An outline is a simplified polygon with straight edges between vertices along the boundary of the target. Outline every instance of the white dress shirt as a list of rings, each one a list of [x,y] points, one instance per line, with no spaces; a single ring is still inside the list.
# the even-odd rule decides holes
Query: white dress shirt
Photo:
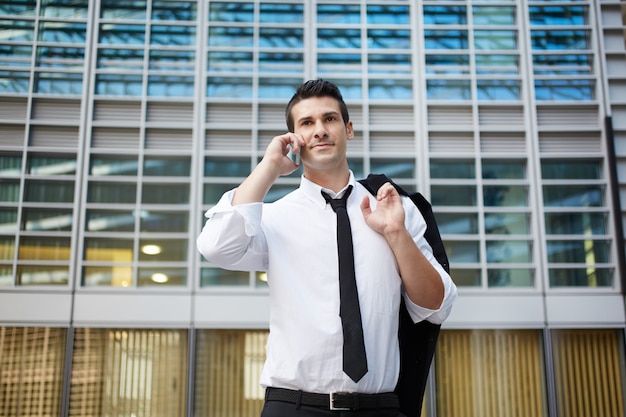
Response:
[[[351,171],[349,183],[355,187],[347,202],[354,243],[355,267],[369,371],[357,384],[342,372],[342,332],[339,310],[338,268],[336,230],[336,215],[321,194],[322,188],[303,177],[299,188],[274,203],[256,203],[231,206],[234,190],[228,191],[206,215],[208,219],[197,241],[199,251],[213,264],[229,270],[267,271],[270,294],[270,332],[267,347],[267,358],[261,378],[261,385],[323,393],[338,391],[373,393],[394,391],[399,373],[398,316],[402,285],[395,259],[385,239],[366,224],[360,209],[360,203],[364,196],[369,196],[373,210],[377,199],[355,180]],[[426,319],[434,323],[442,323],[448,316],[456,294],[456,288],[450,277],[436,261],[428,244],[423,236],[426,226],[424,219],[410,199],[403,197],[406,226],[420,249],[440,274],[445,290],[444,302],[437,311],[414,305],[405,294],[408,311],[416,322]],[[337,194],[325,189],[332,197],[339,197],[346,189]]]

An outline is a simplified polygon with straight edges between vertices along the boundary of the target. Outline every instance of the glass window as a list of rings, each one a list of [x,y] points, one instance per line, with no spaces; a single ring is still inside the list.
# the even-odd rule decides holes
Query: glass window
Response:
[[[25,286],[32,285],[67,285],[69,281],[69,268],[64,265],[51,265],[47,266],[41,265],[18,265],[17,270],[17,285]]]
[[[240,27],[235,26],[231,27],[210,27],[208,37],[208,45],[218,47],[218,46],[234,48],[248,47],[251,48],[254,44],[254,33],[253,28],[247,27]]]
[[[150,70],[169,71],[193,71],[195,62],[195,51],[175,50],[154,50],[154,49],[149,52],[150,59],[149,66]]]
[[[39,24],[39,33],[38,37],[40,42],[44,42],[74,44],[84,44],[86,41],[86,23],[63,21],[65,22],[44,22]]]
[[[481,274],[480,270],[476,269],[462,268],[457,268],[451,267],[451,274],[454,278],[455,284],[460,287],[481,287]]]
[[[207,77],[207,97],[239,98],[245,98],[250,99],[253,95],[252,78],[226,77]]]
[[[84,243],[84,260],[89,261],[107,262],[128,263],[133,261],[133,239],[109,238],[85,238]]]
[[[4,260],[11,261],[14,259],[15,251],[15,236],[0,236],[0,260]],[[5,231],[12,232],[11,228],[14,228],[13,232],[17,230],[16,223],[16,218],[11,226]],[[13,280],[12,268],[8,267],[9,271],[10,278],[8,281],[8,285],[12,284]],[[5,278],[2,277],[3,283]],[[17,214],[15,211],[15,217]]]
[[[547,207],[603,207],[603,187],[599,185],[564,185],[543,185],[543,192],[544,205]]]
[[[144,65],[144,49],[124,49],[102,48],[98,48],[98,60],[97,62],[98,68],[105,69],[117,69],[142,70]]]
[[[21,154],[8,154],[4,155],[0,154],[0,176],[15,176],[20,175],[21,172],[22,158]]]
[[[179,21],[195,21],[196,19],[197,12],[196,8],[197,6],[195,1],[180,1],[176,0],[172,1],[160,0],[152,0],[152,20]]]
[[[431,188],[431,204],[435,206],[476,206],[477,199],[475,186],[471,185],[433,185]]]
[[[150,36],[150,45],[179,46],[194,46],[195,42],[195,26],[169,25],[152,25]]]
[[[190,189],[189,184],[185,183],[170,184],[162,183],[144,183],[142,187],[142,204],[189,204],[189,199]]]
[[[448,255],[451,264],[458,263],[477,263],[480,259],[479,253],[480,253],[478,241],[456,241],[447,239],[445,242],[446,251]]]
[[[138,270],[138,277],[137,286],[182,286],[186,284],[187,280],[187,270],[184,268],[166,268],[162,267],[156,268],[150,268],[140,267]]]
[[[492,207],[524,207],[528,205],[527,196],[527,187],[519,185],[485,185],[483,188],[483,201],[485,206]]]
[[[507,6],[472,6],[473,22],[474,25],[483,25],[487,26],[502,25],[513,25],[516,23],[515,14],[515,7]]]
[[[582,54],[568,54],[564,55],[560,54],[553,55],[549,54],[534,54],[532,58],[533,60],[533,70],[535,75],[589,75],[593,73],[593,59],[592,55]]]
[[[228,158],[222,157],[206,157],[204,165],[204,176],[209,177],[245,177],[250,173],[251,167],[251,163],[249,159]]]
[[[225,192],[226,192],[237,187],[239,183],[227,184],[218,184],[212,183],[210,184],[204,184],[203,191],[203,204],[216,204]]]
[[[476,179],[476,173],[474,161],[460,160],[430,160],[430,174],[431,178],[442,179],[450,179],[454,178],[461,179]]]
[[[362,58],[361,54],[339,53],[319,53],[317,58],[318,70],[319,74],[330,73],[336,73],[345,74],[349,73],[358,74],[362,73]]]
[[[490,234],[506,235],[519,234],[525,235],[530,233],[530,221],[529,214],[525,213],[484,213],[485,233]]]
[[[0,20],[0,32],[3,42],[32,42],[34,38],[34,24],[32,21],[20,20]]]
[[[474,45],[477,50],[513,50],[517,49],[517,32],[510,30],[474,30]]]
[[[254,22],[254,3],[224,2],[214,2],[210,2],[209,17],[209,21],[214,22]]]
[[[423,7],[424,23],[426,25],[465,25],[467,22],[467,8],[464,6],[442,6],[431,5]]]
[[[521,240],[500,240],[496,241],[486,241],[486,252],[487,262],[492,263],[528,263],[532,261],[532,248],[530,242]]]
[[[553,179],[574,180],[578,179],[582,180],[589,179],[596,180],[602,178],[601,167],[601,162],[594,160],[544,160],[541,164],[541,173],[543,179]]]
[[[218,51],[214,52],[208,52],[207,57],[207,70],[211,72],[223,72],[227,73],[240,72],[246,72],[251,73],[253,70],[253,56],[252,52],[223,52]]]
[[[144,238],[139,241],[140,250],[139,257],[139,261],[161,262],[182,261],[186,261],[187,257],[187,239],[166,239]]]
[[[0,208],[0,232],[5,233],[14,233],[18,231],[17,222],[17,208]],[[1,255],[0,259],[4,259]]]
[[[411,73],[412,67],[411,68],[412,59],[411,55],[405,54],[368,54],[368,72],[371,74],[407,74]]]
[[[101,182],[91,181],[88,186],[87,201],[91,203],[128,204],[134,204],[136,200],[136,183],[106,182]]]
[[[441,234],[478,234],[478,215],[475,213],[445,213],[437,212],[435,215],[439,229]]]
[[[379,24],[394,25],[405,25],[410,23],[410,18],[409,7],[402,5],[387,5],[380,4],[376,5],[367,5],[367,23],[371,25]]]
[[[24,16],[32,16],[35,14],[35,10],[37,1],[35,0],[20,0],[18,1],[12,0],[0,2],[0,15],[8,15],[15,16],[19,15]]]
[[[29,68],[31,65],[32,45],[7,45],[0,45],[0,65],[4,66],[21,67],[25,67]]]
[[[552,263],[582,263],[590,266],[599,263],[607,263],[609,260],[609,254],[610,242],[603,240],[597,240],[589,239],[579,240],[570,239],[566,240],[548,240],[547,245],[548,261]]]
[[[548,80],[535,80],[535,95],[537,100],[566,101],[589,101],[594,99],[594,82],[591,80],[567,80],[552,79]]]
[[[22,212],[21,227],[22,230],[31,231],[71,231],[74,223],[73,215],[73,211],[69,209],[30,208],[29,207],[25,207]]]
[[[258,98],[280,98],[288,100],[293,96],[294,92],[302,82],[302,78],[280,78],[273,77],[269,78],[260,78],[259,83]]]
[[[100,286],[125,287],[131,286],[133,281],[133,274],[131,266],[115,265],[111,266],[85,266],[83,269],[83,278],[82,285],[86,287]]]
[[[163,157],[147,156],[144,158],[143,169],[143,174],[146,176],[155,176],[178,177],[186,177],[190,175],[190,163],[191,165],[190,157]]]
[[[299,74],[303,72],[304,64],[304,57],[302,53],[290,52],[259,52],[259,71],[262,72],[273,72],[271,73],[282,72],[297,73]],[[250,55],[250,61],[252,60]]]
[[[65,0],[48,0],[42,2],[40,10],[40,16],[59,18],[86,19],[88,10],[89,2],[88,0],[75,0],[71,1]]]
[[[603,235],[607,233],[607,219],[605,213],[583,212],[564,212],[560,211],[555,213],[545,213],[545,221],[546,233],[550,234],[565,235]]]
[[[24,201],[35,202],[72,203],[74,198],[74,181],[61,181],[39,180],[26,180],[25,186]]]
[[[50,261],[68,261],[70,258],[70,237],[54,236],[47,237],[43,236],[21,236],[18,255],[18,259],[23,260]]]
[[[139,45],[144,45],[145,41],[145,25],[119,24],[103,24],[100,28],[100,33],[99,42],[103,44]]]
[[[589,49],[589,32],[585,30],[531,30],[531,44],[533,50],[545,50],[549,51],[556,50],[584,50]]]
[[[194,95],[194,76],[164,75],[152,75],[148,77],[148,96],[173,97],[190,97]]]
[[[468,32],[465,30],[424,30],[425,42],[425,49],[462,50],[469,48],[468,47]]]
[[[412,88],[412,80],[407,80],[369,79],[369,90],[368,94],[370,99],[391,100],[409,100],[413,97]]]
[[[243,271],[230,271],[217,268],[201,268],[200,285],[201,287],[214,286],[249,286],[250,280],[249,272]]]
[[[317,4],[317,22],[324,24],[333,24],[337,25],[356,24],[360,23],[360,5],[333,4]]]
[[[92,232],[121,232],[125,231],[130,232],[134,231],[136,217],[134,212],[121,210],[104,210],[88,209],[86,212],[85,230]]]
[[[526,176],[525,165],[526,165],[524,161],[508,161],[496,160],[492,161],[488,160],[482,160],[482,179],[524,179]]]
[[[361,48],[361,33],[359,29],[318,29],[317,38],[317,48],[342,49],[348,49],[352,48],[356,49]]]
[[[98,74],[96,77],[96,93],[100,95],[127,96],[141,96],[142,92],[142,75],[138,74]]]
[[[164,211],[142,210],[140,214],[140,232],[157,232],[180,233],[184,233],[188,231],[189,217],[189,212],[174,212]]]
[[[394,179],[403,178],[411,179],[415,178],[415,159],[379,159],[373,158],[370,165],[372,173],[384,173],[389,177]]]
[[[469,80],[446,80],[440,79],[436,80],[430,79],[427,82],[427,99],[432,100],[467,100],[471,99],[471,86]]]
[[[0,180],[0,201],[5,202],[18,202],[20,197],[20,181],[16,179],[17,180]]]
[[[0,85],[0,93],[26,93],[29,91],[30,83],[30,75],[28,72],[0,70],[0,77],[3,81]]]
[[[303,37],[304,39],[303,29],[299,28],[269,28],[263,27],[259,29],[259,48],[303,48]]]
[[[368,48],[373,49],[410,49],[411,42],[410,41],[410,30],[373,29],[367,30],[368,42]]]
[[[469,55],[459,54],[454,54],[436,55],[428,54],[425,56],[426,66],[426,72],[429,74],[446,74],[450,75],[461,74],[469,74],[470,69],[469,65],[470,65]]]
[[[304,19],[303,16],[304,6],[301,4],[292,4],[270,3],[260,3],[259,22],[264,23],[278,23],[282,24],[289,23],[302,23]]]
[[[83,48],[56,46],[41,46],[37,48],[37,54],[36,65],[43,68],[55,68],[83,70],[83,64],[85,49]]]
[[[65,95],[69,94],[78,95],[82,94],[83,80],[83,73],[58,73],[38,72],[36,75],[34,92],[45,94]]]
[[[487,281],[489,287],[534,287],[534,272],[532,269],[520,268],[489,268],[487,271]]]
[[[587,6],[559,5],[550,5],[548,6],[529,6],[529,15],[531,25],[538,25],[536,26],[547,25],[553,26],[560,25],[585,25],[587,22]]]
[[[612,269],[587,266],[583,268],[549,268],[549,279],[551,287],[612,287],[613,276],[614,272]]]
[[[120,20],[122,19],[127,20],[145,20],[146,16],[146,0],[134,0],[121,2],[117,0],[102,0],[101,5],[101,16],[103,19]]]
[[[92,155],[90,163],[90,174],[94,176],[107,176],[126,175],[133,176],[137,175],[138,169],[138,163],[136,159],[125,156],[106,156]]]

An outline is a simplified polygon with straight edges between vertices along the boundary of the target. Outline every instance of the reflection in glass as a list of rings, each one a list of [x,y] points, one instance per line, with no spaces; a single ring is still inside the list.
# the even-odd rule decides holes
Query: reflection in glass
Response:
[[[248,286],[250,282],[249,272],[243,271],[230,271],[217,268],[201,268],[200,285],[201,287],[214,286]]]
[[[586,30],[531,30],[531,42],[533,50],[551,51],[584,50],[589,49],[589,32]]]
[[[116,232],[123,231],[130,232],[134,231],[135,225],[135,216],[132,211],[112,210],[104,210],[88,209],[86,212],[85,230],[92,232]]]
[[[554,263],[582,263],[591,266],[597,263],[605,263],[609,261],[609,254],[610,242],[605,240],[584,239],[578,240],[569,239],[567,240],[547,240],[547,253],[549,262]]]
[[[90,174],[94,176],[107,176],[126,175],[133,176],[137,175],[138,169],[138,163],[136,157],[130,157],[118,155],[112,156],[107,156],[91,155],[90,168]]]
[[[431,185],[431,204],[434,206],[476,206],[477,201],[476,190],[475,186],[471,185]]]
[[[101,261],[123,263],[133,262],[133,240],[131,239],[112,238],[102,237],[100,238],[90,237],[84,239],[84,260],[89,261]]]
[[[425,49],[461,50],[468,49],[468,34],[467,30],[425,30],[424,33]]]
[[[245,177],[250,173],[251,165],[249,158],[241,159],[233,157],[213,157],[209,156],[205,158],[204,171],[204,177]]]
[[[474,45],[477,50],[513,50],[517,49],[517,32],[512,30],[474,30]]]
[[[73,211],[69,209],[29,208],[25,207],[22,212],[21,227],[22,230],[33,231],[71,231],[74,222],[73,215]]]
[[[20,195],[19,196],[20,188],[20,180],[0,180],[0,202],[15,202],[19,201]]]
[[[471,85],[469,80],[448,80],[440,79],[436,80],[430,78],[427,82],[427,99],[432,100],[467,100],[471,99]]]
[[[436,220],[441,234],[474,234],[478,233],[478,215],[475,213],[435,213]]]
[[[144,53],[143,49],[125,49],[103,48],[98,48],[98,68],[104,69],[141,70],[143,69],[144,61],[143,63]]]
[[[241,52],[231,51],[225,52],[223,51],[207,52],[207,70],[210,72],[222,72],[226,73],[239,72],[253,72],[253,56],[252,52]]]
[[[485,213],[484,218],[485,223],[484,227],[487,234],[495,235],[528,234],[530,233],[530,223],[529,214],[525,213],[510,213]]]
[[[487,269],[487,281],[489,287],[534,287],[534,274],[532,269],[516,268],[501,269],[503,268],[493,269]]]
[[[544,205],[548,207],[599,207],[603,206],[603,186],[591,184],[589,185],[563,185],[543,185],[543,192]]]
[[[384,100],[409,100],[413,98],[412,87],[412,80],[397,80],[385,79],[381,80],[377,79],[369,79],[369,90],[368,94],[370,99],[377,100],[375,99]]]
[[[415,178],[415,161],[412,159],[405,160],[401,159],[379,159],[373,158],[371,161],[371,173],[383,173],[391,178]]]
[[[259,22],[264,23],[303,23],[303,12],[304,6],[301,4],[292,4],[270,3],[261,3],[259,13]]]
[[[317,4],[317,23],[341,25],[354,24],[360,24],[360,5],[330,4]]]
[[[83,269],[83,276],[82,285],[86,287],[101,286],[126,287],[130,287],[133,281],[132,276],[132,266],[126,266],[116,265],[114,266],[85,266]]]
[[[438,55],[428,54],[425,55],[426,65],[426,72],[429,74],[445,74],[452,75],[469,74],[470,69],[469,64],[469,55],[461,54],[444,54]]]
[[[148,77],[148,96],[173,97],[191,97],[194,93],[194,76],[186,76],[174,75],[162,76],[152,75]]]
[[[547,25],[551,26],[562,25],[568,26],[571,25],[583,25],[587,24],[587,7],[583,6],[563,5],[565,6],[553,5],[547,6],[529,6],[530,23],[533,25]]]
[[[193,71],[195,63],[195,51],[177,50],[158,50],[152,49],[149,54],[150,58],[149,69],[161,71]]]
[[[224,193],[232,189],[236,188],[238,184],[218,184],[213,183],[209,184],[204,184],[203,191],[203,204],[216,204]]]
[[[56,236],[21,236],[20,241],[18,255],[18,259],[22,260],[51,261],[66,261],[70,259],[70,237]]]
[[[85,49],[83,48],[56,46],[39,46],[37,49],[36,65],[43,68],[55,68],[72,69],[81,71],[83,70]]]
[[[476,74],[483,75],[499,74],[500,75],[518,75],[520,71],[519,68],[519,59],[518,55],[491,54],[492,53],[486,54],[475,54],[476,70]],[[516,84],[518,91],[519,89],[518,82],[516,81],[515,86]],[[519,98],[519,90],[518,92],[517,97]]]
[[[209,17],[209,21],[214,22],[254,22],[254,4],[250,2],[249,3],[227,2],[215,2],[210,2]]]
[[[165,239],[145,238],[140,240],[139,245],[140,249],[139,254],[139,260],[142,261],[161,262],[170,261],[185,261],[187,258],[187,239]]]
[[[569,80],[547,79],[545,80],[535,80],[535,95],[537,100],[566,101],[586,101],[593,100],[594,96],[594,82],[591,80]]]
[[[24,201],[33,202],[44,202],[67,203],[73,202],[74,192],[74,181],[60,181],[38,180],[27,180],[25,186]]]
[[[170,1],[152,0],[152,20],[179,21],[195,21],[197,12],[196,9],[197,5],[195,1]]]
[[[545,213],[545,221],[546,233],[551,234],[561,234],[565,235],[569,234],[576,235],[603,235],[607,233],[606,226],[607,221],[605,213],[558,212],[557,212],[558,213]]]
[[[137,45],[144,45],[146,36],[145,31],[145,25],[117,24],[102,24],[100,27],[100,36],[99,43],[104,44]]]
[[[45,94],[66,95],[70,94],[74,95],[78,95],[82,93],[83,81],[83,73],[57,73],[37,72],[35,79],[35,86],[34,91],[38,93]]]
[[[122,19],[145,20],[146,16],[146,9],[147,5],[146,0],[135,0],[128,2],[122,2],[115,0],[102,0],[101,9],[101,17],[104,19]]]
[[[86,23],[65,21],[61,22],[47,21],[39,24],[39,29],[38,40],[41,42],[59,43],[70,44],[84,44],[86,41]]]
[[[189,212],[174,212],[160,211],[142,210],[140,214],[140,231],[145,232],[158,232],[181,233],[187,232],[188,228],[188,224]]]
[[[138,275],[137,286],[184,286],[187,281],[187,272],[186,268],[150,268],[140,267],[138,270]]]
[[[0,260],[6,260],[11,261],[14,259],[15,249],[15,236],[0,236]],[[9,231],[11,230],[6,230]]]
[[[498,241],[487,241],[486,246],[487,262],[492,263],[528,263],[532,261],[531,249],[531,245],[529,241],[502,240]]]
[[[454,279],[455,284],[460,287],[481,287],[481,274],[479,269],[456,268],[452,267],[451,270],[451,275]]]
[[[482,160],[482,179],[524,179],[526,176],[525,165],[526,165],[524,161],[514,161],[492,160]]]
[[[252,98],[252,78],[220,77],[207,77],[207,97],[241,98]]]
[[[56,156],[50,155],[46,156],[34,155],[30,154],[28,158],[27,165],[28,174],[45,176],[54,175],[72,175],[76,173],[76,156]]]
[[[467,8],[464,6],[428,5],[423,7],[424,25],[463,25],[467,24]]]
[[[259,52],[259,72],[277,72],[302,73],[304,64],[303,54],[298,52],[282,52],[279,51],[275,52]]]
[[[67,285],[69,281],[69,269],[67,266],[59,265],[51,265],[47,266],[37,265],[18,265],[17,270],[16,284],[24,286],[33,285]]]
[[[492,207],[524,207],[528,205],[527,196],[527,186],[507,185],[485,185],[483,188],[483,202],[485,206]]]
[[[613,269],[605,268],[590,268],[553,268],[549,269],[549,279],[551,287],[611,287],[614,273]]]
[[[134,204],[136,200],[136,183],[104,182],[99,182],[91,181],[88,187],[87,202],[92,203],[128,204]]]
[[[128,96],[140,96],[142,93],[142,75],[138,74],[96,74],[96,94],[101,95]]]
[[[601,179],[602,176],[600,166],[600,161],[592,160],[584,160],[580,161],[576,160],[544,160],[541,164],[542,179]]]
[[[473,22],[474,25],[483,25],[487,26],[502,25],[515,25],[515,7],[507,6],[472,6]]]
[[[0,83],[0,93],[26,93],[29,91],[30,81],[30,75],[28,72],[14,71],[0,70],[0,79],[4,79],[4,82]]]
[[[367,23],[371,25],[381,24],[390,25],[406,25],[410,23],[410,15],[408,6],[402,5],[394,5],[379,4],[375,5],[367,5]]]
[[[0,287],[13,286],[14,282],[13,268],[9,265],[0,265]],[[2,259],[2,239],[0,236],[0,259]]]
[[[259,31],[259,47],[264,48],[303,48],[303,29],[299,28],[284,28],[280,27],[276,28],[270,28],[262,27]]]
[[[516,80],[477,80],[477,99],[483,101],[493,101],[500,100],[498,101],[513,100],[520,100],[520,81]]]
[[[338,48],[345,49],[357,49],[361,47],[361,33],[359,29],[329,29],[319,28],[317,35],[317,48],[323,48],[334,49]]]
[[[297,88],[302,82],[301,78],[288,78],[284,77],[280,78],[272,77],[267,78],[260,78],[259,83],[258,98],[281,98],[287,100],[289,100]]]
[[[210,27],[208,35],[208,46],[222,46],[231,48],[252,47],[254,46],[254,33],[253,28],[247,27],[240,27],[235,26],[231,27]]]
[[[450,179],[454,178],[461,179],[472,179],[476,178],[475,165],[474,161],[470,160],[431,160],[429,165],[430,169],[430,177],[437,179]]]
[[[144,183],[142,187],[142,204],[189,204],[189,184],[185,183],[171,184],[157,183]]]
[[[373,29],[367,30],[368,44],[368,48],[373,49],[410,49],[410,30]]]
[[[195,26],[169,25],[152,25],[150,35],[150,45],[162,45],[170,47],[173,46],[195,46]]]
[[[479,243],[476,241],[463,241],[445,240],[445,248],[451,264],[458,263],[475,263],[480,261],[479,252]]]
[[[0,155],[0,176],[15,176],[20,175],[21,171],[22,162],[22,158],[21,154],[8,154],[6,155]]]

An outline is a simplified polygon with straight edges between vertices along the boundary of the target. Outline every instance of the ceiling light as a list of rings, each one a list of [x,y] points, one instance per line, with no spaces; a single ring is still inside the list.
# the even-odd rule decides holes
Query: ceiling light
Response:
[[[161,246],[153,244],[147,244],[142,247],[141,250],[144,254],[151,255],[156,255],[161,254],[162,250]]]
[[[160,273],[154,273],[156,274],[152,274],[151,279],[153,282],[158,283],[164,283],[168,282],[169,278],[166,274]]]

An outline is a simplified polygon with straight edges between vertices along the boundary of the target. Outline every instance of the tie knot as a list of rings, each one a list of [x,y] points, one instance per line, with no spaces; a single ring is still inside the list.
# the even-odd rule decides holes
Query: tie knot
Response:
[[[348,198],[351,193],[352,189],[352,185],[350,185],[346,190],[343,196],[340,198],[333,199],[333,198],[323,191],[322,190],[322,194],[325,199],[331,206],[333,210],[334,211],[335,211],[339,208],[346,208],[346,203]]]

